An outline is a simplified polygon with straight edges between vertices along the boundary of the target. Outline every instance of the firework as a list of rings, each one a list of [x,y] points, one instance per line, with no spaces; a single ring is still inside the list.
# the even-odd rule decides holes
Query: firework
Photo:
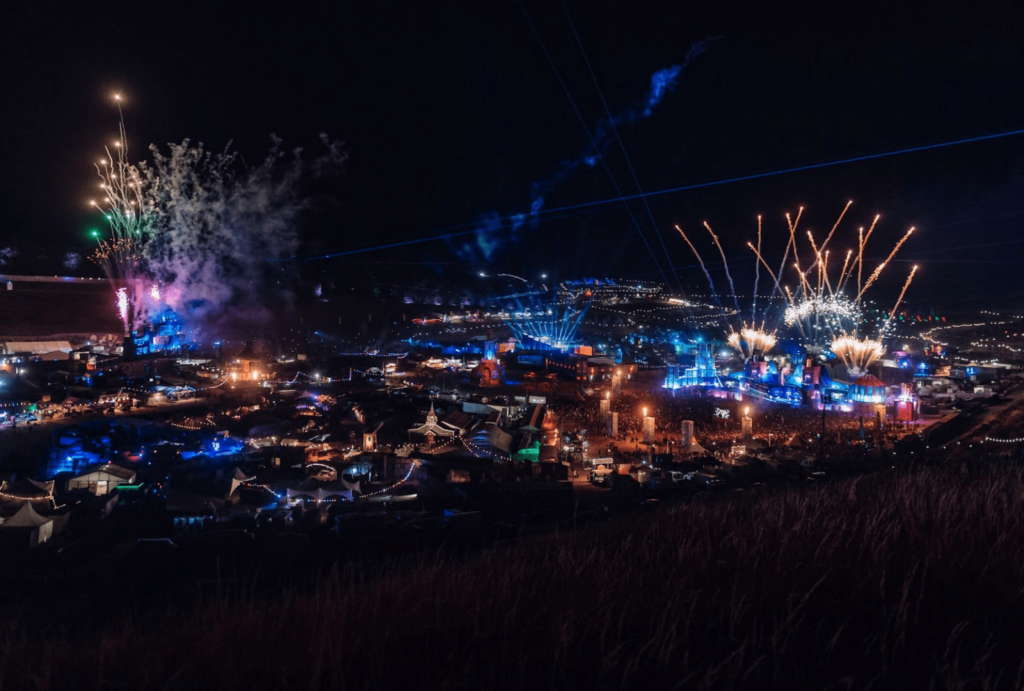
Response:
[[[787,244],[783,254],[783,257],[776,275],[775,284],[772,295],[773,297],[776,291],[780,291],[779,279],[782,275],[786,265],[790,248],[793,247],[794,257],[796,252],[794,235],[796,227],[802,217],[803,207],[799,207],[797,217],[795,222],[791,220],[790,216],[787,212],[786,217],[787,223],[791,231],[791,235],[790,240]]]
[[[915,264],[912,269],[904,285],[894,306],[889,315],[889,321],[893,318],[915,275],[918,268]]]
[[[885,260],[879,265],[871,275],[868,280],[860,290],[857,297],[860,298],[866,291],[877,279],[881,272],[888,264],[902,246],[915,230],[912,226],[896,245]]]
[[[749,326],[745,324],[740,330],[729,333],[727,340],[730,346],[744,354],[748,359],[758,352],[766,353],[774,347],[777,341],[775,333],[766,331],[763,324],[759,327],[753,324]]]
[[[741,320],[740,324],[728,324],[727,342],[748,359],[756,353],[766,354],[775,344],[776,338],[774,329],[767,329],[763,318],[760,326],[755,322],[758,315],[757,302],[757,292],[760,264],[755,262],[754,291],[751,302],[751,324]],[[719,251],[730,287],[735,307],[734,313],[726,309],[725,319],[738,318],[743,312],[728,265],[727,258],[717,236],[706,221],[702,224],[708,231],[715,246]],[[754,247],[753,243],[747,243],[764,265],[774,282],[773,292],[769,299],[769,308],[764,308],[766,313],[771,306],[771,300],[779,286],[775,274],[762,258],[759,251],[762,236],[761,217],[758,215],[758,246]],[[716,301],[722,307],[715,290],[713,281],[698,251],[677,224],[676,229],[686,242],[697,259],[708,281],[711,292]]]
[[[98,245],[92,258],[101,265],[116,294],[123,288],[127,309],[118,308],[127,333],[156,301],[162,309],[180,310],[187,305],[189,318],[199,319],[258,296],[256,285],[275,291],[282,275],[274,268],[279,260],[294,256],[298,246],[298,218],[310,205],[301,192],[304,181],[339,171],[346,158],[342,144],[320,134],[326,152],[312,158],[298,147],[289,154],[283,150],[280,140],[272,136],[272,147],[262,163],[249,167],[228,147],[216,154],[186,140],[169,146],[166,154],[151,145],[149,162],[131,163],[120,97],[115,97],[119,116],[119,135],[113,146],[104,148],[104,156],[95,164],[103,200],[90,203],[103,213],[111,231],[108,238],[94,232]],[[164,287],[152,291],[154,281]]]
[[[822,344],[839,334],[855,331],[860,322],[862,314],[857,302],[839,295],[814,295],[807,298],[801,298],[791,302],[790,306],[786,309],[783,316],[785,324],[790,327],[796,327],[803,337],[814,344]]]
[[[116,303],[121,320],[127,325],[129,324],[130,305],[127,288],[122,287],[116,290]]]
[[[709,232],[715,245],[719,251],[720,255],[722,258],[725,271],[737,312],[741,311],[740,310],[735,288],[729,269],[727,260],[718,238],[706,220],[703,225]]]
[[[759,215],[757,246],[748,241],[747,246],[756,256],[754,281],[755,293],[752,301],[751,324],[730,325],[728,339],[730,344],[748,356],[755,350],[767,351],[775,342],[776,331],[769,324],[779,326],[781,322],[797,331],[810,352],[823,352],[833,343],[848,344],[844,339],[867,343],[858,332],[862,326],[862,299],[915,230],[911,227],[888,254],[885,260],[862,283],[865,249],[881,217],[877,214],[865,234],[863,227],[858,229],[856,250],[848,249],[838,271],[840,250],[833,247],[841,237],[840,226],[852,205],[852,200],[845,205],[823,242],[819,244],[812,230],[803,231],[813,257],[805,269],[801,264],[798,231],[803,211],[802,206],[794,219],[788,212],[785,216],[789,234],[778,273],[771,270],[762,251],[762,223]],[[763,265],[774,282],[767,308],[758,313],[756,289],[759,283],[759,271]],[[705,226],[720,254],[735,300],[736,293],[726,258],[718,237],[706,221]],[[788,261],[792,261],[799,283],[793,291],[781,284]],[[711,277],[696,248],[677,225],[677,230],[696,256],[717,300]],[[778,292],[788,304],[782,314],[776,313],[775,322],[767,315]],[[878,338],[884,333],[903,298],[913,277],[912,271],[885,326],[879,331]],[[845,289],[856,273],[857,291],[848,297]],[[865,346],[860,351],[874,352],[873,348]],[[863,365],[864,357],[855,360]]]
[[[102,204],[92,200],[91,205],[102,212],[108,223],[111,235],[109,239],[103,239],[95,232],[98,247],[90,258],[102,267],[117,297],[118,310],[126,332],[132,332],[136,318],[140,316],[141,292],[140,278],[145,274],[142,265],[141,248],[147,231],[151,226],[154,213],[153,205],[147,192],[148,187],[146,179],[128,159],[128,145],[120,96],[115,94],[114,99],[118,109],[119,129],[118,137],[113,143],[114,152],[108,147],[104,147],[105,156],[94,165],[100,180],[99,187],[104,195]]]
[[[755,248],[752,243],[747,242],[747,245],[755,254],[760,264],[763,264],[774,282],[772,297],[774,296],[775,291],[780,288],[778,279],[776,275],[761,255],[759,247]],[[756,289],[755,291],[755,300],[756,298]],[[787,246],[787,252],[788,250],[788,244]]]
[[[897,242],[884,261],[873,270],[866,281],[862,281],[865,249],[881,217],[877,214],[865,234],[863,227],[858,228],[857,250],[848,250],[837,276],[829,276],[831,250],[826,249],[836,236],[840,224],[851,205],[849,201],[823,243],[818,245],[811,230],[806,235],[815,259],[805,271],[801,269],[796,241],[796,223],[790,222],[790,243],[793,247],[794,267],[800,282],[799,289],[795,294],[785,291],[790,303],[784,314],[784,323],[797,329],[809,349],[821,351],[844,338],[861,339],[858,333],[862,322],[862,299],[914,231],[913,227]],[[847,297],[845,288],[856,272],[857,285],[855,297]],[[909,278],[897,303],[899,304],[909,285]],[[812,270],[817,270],[813,280],[807,280]],[[879,331],[878,338],[885,332],[888,323]]]
[[[832,352],[845,363],[853,375],[867,371],[868,367],[883,356],[884,349],[880,341],[869,338],[859,338],[852,335],[844,334],[832,342],[831,346]]]
[[[701,268],[702,269],[711,289],[711,293],[715,300],[721,305],[716,292],[713,281],[698,251],[680,227],[679,225],[675,225],[675,229],[677,230],[694,254],[698,261]]]
[[[824,251],[835,233],[843,218],[854,201],[849,200],[833,226],[830,232],[821,246],[821,250]]]

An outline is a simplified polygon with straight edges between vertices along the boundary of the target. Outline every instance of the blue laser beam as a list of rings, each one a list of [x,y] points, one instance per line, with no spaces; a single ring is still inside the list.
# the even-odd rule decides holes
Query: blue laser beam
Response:
[[[704,188],[771,177],[799,172],[944,148],[1020,135],[1024,134],[1024,128],[1005,132],[968,138],[853,157],[728,178],[653,191],[586,202],[539,211],[539,215],[545,220],[552,220],[589,212],[594,208],[645,198],[661,196]],[[442,234],[304,258],[292,257],[306,261],[315,261],[437,241],[475,233],[475,229]],[[511,228],[516,216],[501,218],[500,228]],[[444,230],[452,230],[478,226],[475,222],[449,226]]]

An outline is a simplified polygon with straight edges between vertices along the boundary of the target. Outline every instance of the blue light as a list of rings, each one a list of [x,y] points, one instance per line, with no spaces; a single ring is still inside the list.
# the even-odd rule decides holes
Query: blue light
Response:
[[[1024,128],[1005,132],[968,138],[841,159],[740,176],[637,194],[621,196],[544,210],[537,209],[534,213],[548,221],[577,214],[568,212],[589,213],[589,209],[639,199],[752,180],[852,163],[956,146],[1024,134]],[[410,240],[303,258],[304,261],[315,261],[452,238],[477,233],[476,229],[464,230]],[[468,228],[479,225],[475,222],[448,226],[447,229]],[[511,221],[515,219],[514,215],[500,220]],[[506,227],[502,222],[498,227]],[[291,259],[300,259],[297,255]]]

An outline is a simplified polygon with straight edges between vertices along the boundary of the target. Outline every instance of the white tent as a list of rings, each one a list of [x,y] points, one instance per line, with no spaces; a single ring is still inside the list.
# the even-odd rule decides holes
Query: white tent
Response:
[[[52,536],[54,522],[53,518],[41,516],[33,508],[31,502],[26,501],[22,507],[13,515],[0,524],[0,530],[9,529],[27,529],[31,536],[30,541],[30,548],[45,542]]]
[[[35,355],[59,351],[65,354],[70,353],[73,349],[69,341],[63,340],[55,340],[51,341],[8,341],[3,344],[7,354],[22,353]]]
[[[54,481],[40,481],[34,480],[30,478],[26,478],[31,484],[44,491],[52,495],[54,485]]]
[[[243,472],[240,468],[236,467],[231,477],[231,482],[228,494],[229,497],[234,494],[239,487],[245,483],[251,482],[255,480],[255,476],[249,476]]]
[[[106,494],[122,484],[134,484],[136,480],[136,474],[134,470],[109,463],[68,480],[68,490],[85,489],[98,496]]]
[[[690,443],[686,446],[681,448],[680,451],[681,454],[702,454],[706,452],[705,448],[695,441],[691,439]]]
[[[304,496],[309,497],[320,503],[331,497],[336,497],[340,496],[346,500],[352,501],[352,489],[341,490],[332,488],[319,488],[315,490],[288,489],[286,493],[288,498],[292,498]]]

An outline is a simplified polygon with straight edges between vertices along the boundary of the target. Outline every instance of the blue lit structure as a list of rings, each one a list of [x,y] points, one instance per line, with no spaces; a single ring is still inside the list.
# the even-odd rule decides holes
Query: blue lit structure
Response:
[[[886,387],[884,383],[872,375],[865,374],[853,382],[852,390],[850,392],[850,397],[853,402],[871,404],[885,403],[885,395]]]
[[[721,388],[722,384],[715,363],[713,345],[706,343],[700,343],[697,347],[694,367],[682,367],[678,364],[672,364],[668,366],[668,372],[663,387],[672,390],[691,387],[710,388]]]
[[[507,322],[517,339],[528,349],[546,351],[554,350],[566,352],[572,349],[575,344],[576,333],[589,307],[589,302],[577,311],[568,306],[564,308],[556,306],[545,311],[534,313],[525,312],[522,318]]]
[[[776,403],[797,407],[803,405],[805,398],[799,375],[795,377],[786,370],[780,371],[778,365],[775,361],[767,361],[755,356],[747,361],[744,371],[733,375],[737,381],[739,389],[753,397]]]
[[[174,310],[168,309],[136,330],[129,336],[125,335],[123,354],[127,358],[152,355],[160,353],[179,352],[188,348],[188,342],[182,321]]]

